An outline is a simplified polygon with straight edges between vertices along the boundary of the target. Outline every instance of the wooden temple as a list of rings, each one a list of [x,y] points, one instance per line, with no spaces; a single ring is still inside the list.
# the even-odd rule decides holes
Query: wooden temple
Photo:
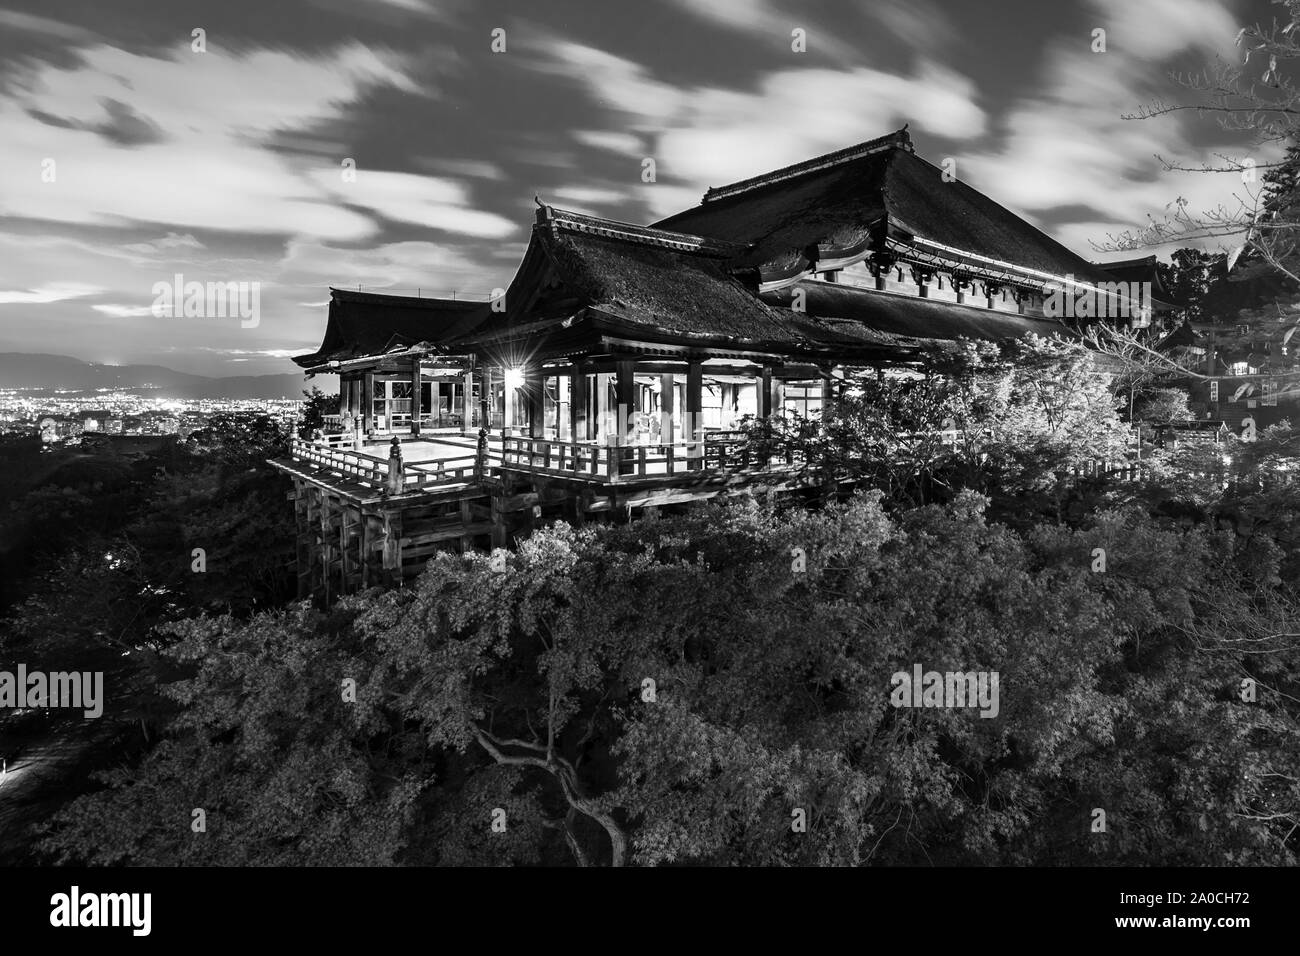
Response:
[[[316,440],[295,443],[290,456],[272,463],[293,476],[298,520],[300,594],[325,599],[374,584],[401,584],[439,550],[506,547],[538,522],[560,517],[575,522],[750,490],[797,488],[798,472],[788,461],[752,461],[736,429],[743,418],[792,414],[815,420],[862,371],[915,367],[929,349],[965,338],[1000,341],[1064,331],[1044,306],[1053,289],[1092,291],[1135,307],[1107,269],[1085,260],[992,200],[916,155],[906,130],[708,192],[699,205],[646,227],[540,205],[526,251],[503,295],[478,303],[333,290],[321,348],[294,360],[310,374],[339,376],[339,410]]]

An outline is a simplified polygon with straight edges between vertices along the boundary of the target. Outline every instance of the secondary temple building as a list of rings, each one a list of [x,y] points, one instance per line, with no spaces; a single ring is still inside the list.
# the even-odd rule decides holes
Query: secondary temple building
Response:
[[[964,338],[1001,341],[1065,331],[1051,306],[1053,294],[1095,295],[1142,324],[1150,308],[1117,273],[1085,260],[992,200],[916,155],[906,130],[704,193],[700,205],[644,227],[539,204],[526,252],[505,292],[484,303],[332,290],[326,332],[318,350],[294,359],[310,375],[338,375],[339,408],[317,440],[295,443],[290,457],[272,463],[293,476],[298,520],[300,593],[328,601],[341,593],[418,574],[435,550],[502,546],[548,516],[580,522],[601,514],[692,501],[749,487],[793,487],[799,480],[785,462],[751,462],[734,430],[743,417],[794,413],[815,419],[856,373],[916,365],[927,351]]]

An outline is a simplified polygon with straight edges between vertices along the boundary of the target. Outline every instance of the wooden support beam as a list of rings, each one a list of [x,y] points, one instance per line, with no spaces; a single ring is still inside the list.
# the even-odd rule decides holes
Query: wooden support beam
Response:
[[[387,510],[382,513],[382,566],[386,581],[400,583],[402,560],[401,537],[401,516],[400,511]]]
[[[699,443],[703,441],[703,366],[701,360],[691,361],[688,367],[686,383],[686,404],[683,436],[689,441]],[[703,467],[703,449],[700,443],[688,449],[688,468],[698,469]]]
[[[323,493],[321,497],[319,516],[319,537],[320,559],[322,570],[322,601],[327,607],[331,602],[331,565],[333,561],[333,548],[331,542],[333,538],[331,531],[332,517],[332,496]]]
[[[589,440],[588,417],[587,362],[578,359],[572,364],[571,371],[570,410],[572,441],[579,442]]]
[[[770,417],[773,412],[773,383],[771,366],[763,365],[758,383],[758,389],[757,404],[759,417],[765,419]]]
[[[300,601],[311,597],[311,577],[313,550],[308,514],[307,486],[303,481],[295,478],[293,482],[294,486],[294,496],[296,551],[297,597]]]
[[[516,420],[516,389],[512,387],[508,380],[504,380],[503,396],[504,406],[503,428],[504,434],[510,434],[512,430],[516,428],[518,424]]]
[[[410,432],[413,437],[418,437],[421,433],[420,428],[422,384],[421,363],[419,356],[414,356],[411,361],[411,379],[412,387]]]
[[[373,415],[374,393],[374,384],[375,378],[373,372],[367,371],[364,375],[361,399],[362,421],[362,433],[366,434],[372,431],[374,423]]]
[[[614,376],[603,372],[595,375],[595,392],[593,404],[595,412],[595,436],[602,445],[608,445],[612,443],[612,439],[618,433],[616,413],[616,409],[611,410],[609,397],[611,382]]]
[[[619,404],[628,406],[629,412],[641,410],[640,391],[635,382],[635,374],[637,370],[637,362],[633,360],[621,360],[617,363],[616,372],[616,390]]]
[[[460,518],[463,531],[459,541],[460,554],[465,554],[472,550],[473,534],[467,529],[475,523],[472,505],[470,498],[462,498],[459,504]],[[490,519],[487,525],[487,533],[490,534],[491,526]]]
[[[492,521],[491,544],[492,549],[508,547],[508,528],[506,515],[501,506],[502,499],[498,496],[493,496],[491,500]]]
[[[617,444],[621,446],[631,445],[636,439],[636,426],[639,421],[640,403],[640,391],[635,382],[635,361],[624,360],[617,363],[616,373],[617,423]],[[633,464],[631,451],[625,451],[619,454],[618,474],[631,472]]]
[[[368,588],[374,583],[373,572],[374,557],[373,559],[374,528],[378,518],[364,511],[361,515],[360,551],[361,588]]]
[[[493,526],[491,522],[483,522],[457,526],[411,535],[407,535],[401,539],[403,554],[409,556],[409,549],[416,548],[435,543],[450,541],[463,541],[466,536],[471,536],[489,534],[492,530]]]
[[[349,593],[348,580],[351,569],[351,564],[349,552],[350,536],[350,529],[348,519],[348,508],[346,504],[341,502],[338,538],[339,546],[340,574],[340,594]]]
[[[480,399],[479,403],[481,419],[481,428],[486,429],[490,432],[492,427],[493,399],[492,386],[492,370],[490,365],[483,364],[480,368]]]
[[[473,405],[473,385],[474,375],[472,370],[466,370],[463,376],[462,395],[462,433],[468,434],[472,431]]]
[[[524,386],[528,419],[528,436],[534,438],[545,438],[545,395],[544,380],[540,368],[530,367],[526,373]]]
[[[660,442],[665,445],[672,445],[674,438],[674,412],[676,375],[672,373],[663,373],[660,377]]]

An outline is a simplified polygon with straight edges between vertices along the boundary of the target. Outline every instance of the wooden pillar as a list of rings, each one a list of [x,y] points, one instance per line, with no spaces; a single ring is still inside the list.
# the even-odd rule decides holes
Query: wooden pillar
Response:
[[[492,520],[491,545],[492,549],[508,547],[508,532],[506,512],[502,508],[503,501],[501,496],[493,495],[490,500],[490,507]]]
[[[617,435],[615,443],[621,446],[630,446],[637,441],[636,423],[640,420],[637,414],[640,410],[639,390],[635,381],[635,361],[625,360],[616,362],[616,376],[615,387],[617,406]],[[631,473],[635,467],[633,459],[635,452],[630,449],[618,454],[618,474]]]
[[[473,370],[468,368],[463,375],[462,396],[462,434],[468,434],[472,427],[473,397]]]
[[[361,417],[363,434],[368,433],[373,429],[374,420],[373,415],[374,373],[367,370],[363,378],[361,401]]]
[[[412,359],[412,370],[411,374],[412,388],[410,433],[414,437],[418,437],[420,433],[421,400],[422,384],[421,364],[418,356]]]
[[[771,365],[763,364],[760,379],[758,383],[758,414],[760,418],[769,418],[773,412],[773,405],[774,389]]]
[[[401,544],[402,524],[400,510],[384,510],[382,514],[382,560],[383,576],[387,583],[400,585],[402,580],[402,549]]]
[[[526,373],[524,388],[525,392],[528,422],[528,435],[533,438],[545,438],[545,380],[541,368],[529,368]]]
[[[703,361],[696,360],[689,362],[686,379],[686,402],[684,428],[684,436],[688,441],[702,443],[704,434],[702,410],[703,392]],[[701,444],[697,444],[688,450],[688,457],[694,462],[688,467],[699,468],[703,464],[703,448]]]
[[[331,496],[323,493],[321,497],[319,516],[319,541],[320,557],[322,568],[322,603],[328,607],[331,603],[331,580],[333,556],[332,536],[330,527],[331,521]]]
[[[821,390],[821,400],[822,404],[821,419],[825,422],[829,416],[835,400],[835,394],[833,368],[822,369]]]
[[[515,402],[514,388],[509,383],[508,378],[503,378],[503,432],[508,434],[510,430],[516,427]]]
[[[473,511],[469,498],[462,498],[459,503],[459,517],[462,530],[468,530],[473,521]],[[463,533],[458,540],[459,552],[464,555],[472,552],[472,536]]]
[[[399,495],[405,492],[405,469],[400,441],[397,436],[393,436],[390,449],[387,480],[385,485],[386,493],[392,495]]]
[[[674,440],[675,373],[663,373],[660,380],[660,442],[665,445],[672,445]]]
[[[491,366],[486,364],[480,367],[480,400],[479,404],[481,419],[480,428],[490,431],[492,424],[493,405],[492,384],[492,375]]]
[[[371,515],[363,511],[361,515],[361,526],[360,530],[361,538],[360,548],[361,556],[360,568],[361,578],[361,585],[363,589],[369,587],[373,583],[372,568],[372,555],[373,535],[376,519]]]
[[[589,440],[587,402],[588,402],[586,378],[588,363],[579,359],[571,364],[570,414],[572,439],[575,443]]]
[[[309,503],[306,485],[302,480],[295,478],[293,482],[294,486],[294,497],[296,547],[297,599],[302,600],[311,597],[311,584],[313,557],[314,553],[309,515]]]
[[[618,444],[628,444],[634,416],[640,410],[640,392],[635,383],[635,360],[617,361],[616,368],[616,391],[618,410]]]
[[[611,436],[617,435],[617,421],[611,422],[609,395],[610,385],[613,376],[607,373],[596,373],[595,378],[595,390],[594,403],[597,437],[602,445],[612,445]]]

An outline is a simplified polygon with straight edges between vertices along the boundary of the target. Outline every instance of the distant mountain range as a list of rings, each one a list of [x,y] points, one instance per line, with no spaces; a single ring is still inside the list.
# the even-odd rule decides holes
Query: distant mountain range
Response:
[[[191,374],[156,365],[102,365],[62,355],[9,352],[0,354],[0,388],[16,389],[69,390],[94,394],[99,389],[115,389],[141,395],[172,399],[300,399],[308,384],[304,375],[295,373],[248,376],[212,377]]]

